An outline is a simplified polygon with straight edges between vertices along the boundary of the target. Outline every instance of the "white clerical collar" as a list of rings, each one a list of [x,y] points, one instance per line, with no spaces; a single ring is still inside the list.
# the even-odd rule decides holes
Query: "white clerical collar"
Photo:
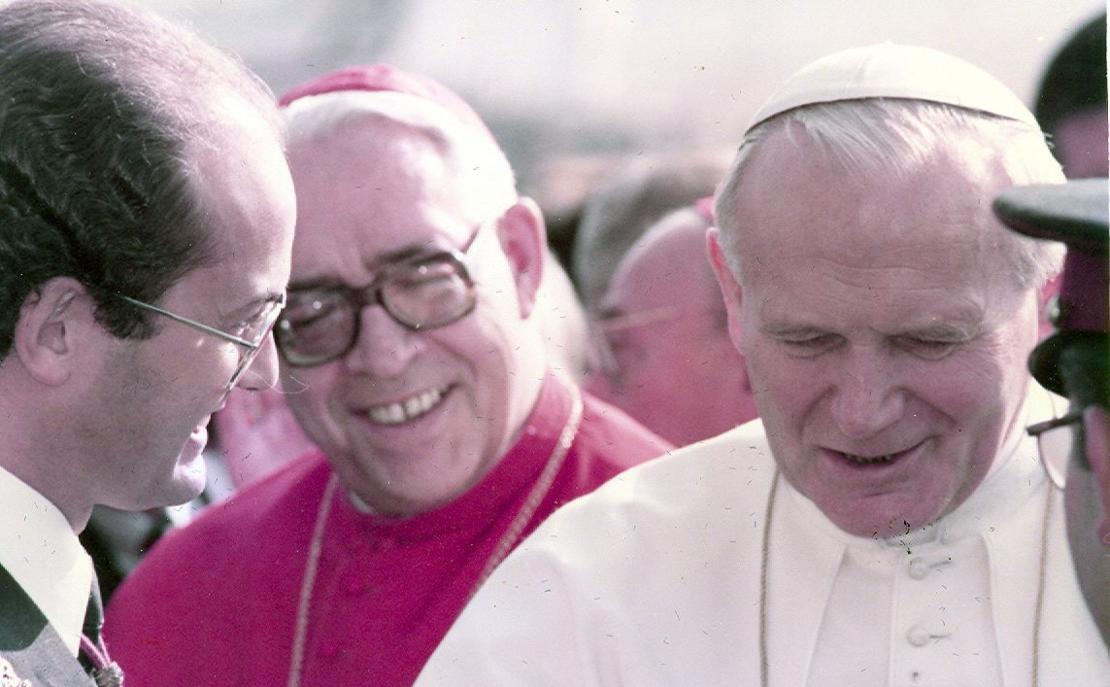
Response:
[[[1027,424],[1052,417],[1056,402],[1053,396],[1032,382],[1023,406],[1016,414],[1015,423],[983,481],[963,504],[934,523],[897,536],[884,539],[871,539],[855,536],[841,530],[810,500],[784,480],[784,496],[806,521],[814,524],[835,540],[850,546],[880,546],[901,548],[919,546],[939,539],[944,543],[983,533],[1021,507],[1037,490],[1046,478],[1046,471],[1040,462],[1035,439],[1027,435],[1024,430]]]
[[[81,632],[89,598],[93,575],[92,562],[62,512],[50,501],[0,466],[0,559],[0,563],[40,609],[73,655],[77,655]]]
[[[942,542],[953,541],[989,530],[1007,518],[1037,492],[1047,478],[1047,470],[1040,460],[1036,439],[1024,432],[1027,425],[1053,416],[1053,398],[1049,393],[1031,381],[1023,408],[1016,415],[1015,425],[987,475],[969,498],[954,511],[939,520],[937,524]]]

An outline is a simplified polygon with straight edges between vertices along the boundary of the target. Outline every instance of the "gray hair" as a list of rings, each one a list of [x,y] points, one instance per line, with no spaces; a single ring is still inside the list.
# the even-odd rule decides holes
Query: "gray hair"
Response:
[[[1040,130],[1018,121],[958,107],[920,100],[873,98],[822,103],[789,110],[754,126],[744,137],[732,166],[716,193],[715,210],[723,247],[731,270],[739,278],[742,266],[739,244],[741,231],[737,217],[738,192],[744,173],[759,142],[780,132],[796,144],[806,140],[817,145],[824,160],[841,166],[850,177],[865,179],[879,175],[905,177],[942,152],[953,148],[953,140],[978,141],[984,149],[992,151],[1014,185],[1064,182],[1060,165],[1053,157]],[[1039,288],[1062,268],[1063,248],[1055,242],[1039,241],[1008,231],[1000,233],[997,241],[1022,288]]]
[[[282,109],[288,129],[290,147],[322,140],[337,134],[348,127],[386,123],[400,126],[422,136],[432,144],[441,155],[452,158],[457,162],[456,169],[466,177],[460,181],[481,190],[478,196],[486,202],[489,216],[494,216],[510,207],[517,199],[514,173],[502,149],[488,133],[464,122],[445,108],[430,100],[402,92],[347,90],[300,97]]]
[[[613,271],[626,252],[642,233],[670,211],[693,204],[697,200],[710,195],[727,168],[727,154],[712,153],[689,155],[663,155],[638,157],[621,169],[603,186],[586,200],[573,248],[572,275],[587,308],[595,307],[605,291]]]

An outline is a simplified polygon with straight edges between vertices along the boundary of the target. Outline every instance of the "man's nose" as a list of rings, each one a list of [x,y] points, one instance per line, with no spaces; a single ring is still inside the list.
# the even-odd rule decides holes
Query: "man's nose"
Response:
[[[360,314],[360,331],[354,345],[344,358],[345,365],[350,371],[385,378],[397,377],[405,371],[415,356],[425,347],[424,334],[407,328],[396,321],[379,304],[362,307]]]
[[[278,373],[278,361],[276,347],[271,332],[263,340],[257,353],[240,378],[236,386],[253,391],[271,388],[276,384]]]
[[[839,373],[832,403],[832,414],[839,429],[847,439],[864,439],[875,435],[896,422],[902,417],[905,407],[905,394],[898,381],[894,367],[882,354],[871,351],[862,351],[853,353]]]

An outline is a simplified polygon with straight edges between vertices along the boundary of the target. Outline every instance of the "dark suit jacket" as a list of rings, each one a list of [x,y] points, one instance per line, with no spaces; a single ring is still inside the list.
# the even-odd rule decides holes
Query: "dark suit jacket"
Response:
[[[70,654],[63,641],[37,606],[5,569],[0,565],[0,656],[10,663],[19,677],[30,681],[36,687],[95,687],[94,682],[86,674],[79,661]]]

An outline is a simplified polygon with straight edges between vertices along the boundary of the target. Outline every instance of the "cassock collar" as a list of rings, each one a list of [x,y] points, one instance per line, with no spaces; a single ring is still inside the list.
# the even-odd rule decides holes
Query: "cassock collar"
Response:
[[[550,455],[569,416],[575,391],[570,381],[556,373],[548,372],[539,392],[535,406],[521,429],[519,438],[490,473],[461,497],[439,508],[408,518],[387,517],[366,512],[350,501],[349,495],[340,493],[335,497],[340,501],[336,513],[343,513],[344,520],[351,520],[368,536],[387,536],[400,541],[428,538],[447,531],[469,528],[489,521],[492,514],[516,501],[536,480]]]
[[[38,607],[73,655],[77,655],[79,642],[92,582],[92,563],[62,512],[49,499],[0,466],[0,563]]]

